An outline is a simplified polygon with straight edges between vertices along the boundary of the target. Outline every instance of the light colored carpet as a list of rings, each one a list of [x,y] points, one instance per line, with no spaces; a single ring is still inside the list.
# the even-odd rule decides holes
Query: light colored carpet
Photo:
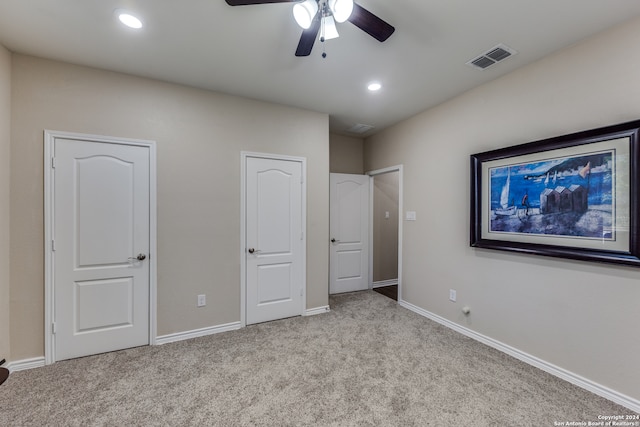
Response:
[[[597,421],[598,415],[631,414],[629,410],[574,386],[400,307],[393,301],[372,291],[331,297],[331,313],[308,317],[287,319],[248,327],[241,330],[159,346],[137,348],[57,363],[47,367],[13,373],[0,389],[0,426],[156,426],[248,426],[252,425],[281,426],[553,426],[555,421]]]

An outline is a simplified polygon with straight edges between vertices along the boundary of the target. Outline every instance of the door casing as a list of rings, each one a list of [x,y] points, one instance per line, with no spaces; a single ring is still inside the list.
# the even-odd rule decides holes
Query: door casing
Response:
[[[157,332],[157,224],[156,145],[155,141],[123,138],[66,132],[61,131],[45,130],[44,135],[44,238],[45,282],[45,311],[44,316],[45,364],[50,364],[56,362],[55,347],[55,338],[53,329],[54,319],[54,268],[52,244],[54,220],[54,179],[53,170],[54,144],[56,139],[60,138],[114,144],[121,144],[148,147],[149,151],[149,258],[149,341],[150,345],[155,345]]]
[[[247,288],[246,255],[246,239],[247,231],[246,220],[247,216],[246,197],[246,160],[251,157],[256,158],[290,161],[300,162],[302,169],[302,178],[303,182],[302,189],[302,222],[301,226],[304,231],[301,248],[303,291],[301,313],[305,313],[306,307],[306,265],[307,261],[306,252],[307,233],[306,220],[307,214],[306,210],[307,202],[307,172],[306,158],[301,157],[242,151],[241,154],[241,206],[240,255],[241,281],[240,289],[241,293],[240,297],[241,327],[247,326],[246,310]]]

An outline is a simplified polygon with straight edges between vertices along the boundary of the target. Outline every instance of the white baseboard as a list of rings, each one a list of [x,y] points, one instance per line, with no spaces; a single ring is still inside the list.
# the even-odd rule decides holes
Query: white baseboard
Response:
[[[157,337],[155,343],[156,345],[160,345],[173,342],[225,332],[242,328],[240,322],[234,322],[217,326],[166,335]],[[45,366],[45,357],[37,357],[7,363],[6,367],[12,372],[36,368]]]
[[[636,412],[640,412],[640,401],[611,389],[588,379],[529,354],[494,339],[481,334],[421,308],[402,300],[400,300],[399,305],[445,326],[471,338],[505,353],[517,359],[584,389]]]
[[[303,316],[309,316],[321,314],[326,313],[330,311],[330,307],[327,305],[328,306],[323,306],[310,309],[308,309],[304,312]]]
[[[239,329],[242,327],[241,322],[234,322],[226,324],[203,328],[160,336],[156,337],[155,345],[159,345],[205,336]]]
[[[395,279],[391,279],[387,280],[373,282],[372,284],[372,288],[375,288],[389,286],[398,285],[398,280],[396,277]]]
[[[45,357],[37,357],[35,358],[26,359],[10,362],[6,366],[7,369],[12,372],[31,369],[45,366]]]

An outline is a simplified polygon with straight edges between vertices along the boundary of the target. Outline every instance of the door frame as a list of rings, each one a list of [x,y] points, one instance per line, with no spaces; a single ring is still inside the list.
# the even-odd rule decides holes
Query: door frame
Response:
[[[307,231],[306,218],[307,220],[307,169],[306,158],[302,157],[246,151],[241,151],[241,174],[240,178],[241,184],[241,207],[240,220],[241,224],[240,237],[240,267],[241,271],[240,294],[240,321],[241,327],[246,327],[247,323],[246,318],[246,300],[247,296],[246,265],[246,218],[247,214],[246,209],[246,162],[248,158],[256,158],[300,162],[302,169],[301,173],[302,183],[302,212],[301,225],[303,232],[303,236],[301,248],[302,252],[302,263],[301,267],[302,273],[302,286],[303,292],[302,299],[301,315],[305,314],[306,308],[307,288],[306,271],[307,258],[306,253]]]
[[[44,265],[45,293],[44,318],[45,366],[56,362],[55,346],[55,336],[53,332],[54,312],[54,267],[52,246],[54,222],[54,176],[53,172],[54,144],[57,138],[106,143],[147,147],[149,151],[149,272],[149,345],[155,345],[157,332],[157,192],[156,141],[86,134],[51,130],[44,130]]]
[[[370,181],[369,220],[369,289],[373,289],[373,257],[374,243],[373,234],[374,190],[374,180],[375,176],[393,172],[398,172],[398,257],[398,302],[403,301],[402,296],[402,271],[403,223],[403,164],[397,165],[366,172],[365,174],[371,177]]]

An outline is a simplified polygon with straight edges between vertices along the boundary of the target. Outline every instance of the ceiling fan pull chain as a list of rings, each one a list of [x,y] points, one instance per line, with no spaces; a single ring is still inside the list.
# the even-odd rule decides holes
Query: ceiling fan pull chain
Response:
[[[323,44],[325,41],[325,20],[323,19],[324,13],[324,8],[323,8],[321,13],[320,14],[320,22],[321,26],[320,31],[320,40]]]
[[[327,54],[326,53],[325,46],[326,48],[325,39],[325,20],[321,18],[321,25],[320,40],[322,44],[323,51],[322,54],[322,58],[326,58]],[[323,8],[324,10],[324,5]]]

